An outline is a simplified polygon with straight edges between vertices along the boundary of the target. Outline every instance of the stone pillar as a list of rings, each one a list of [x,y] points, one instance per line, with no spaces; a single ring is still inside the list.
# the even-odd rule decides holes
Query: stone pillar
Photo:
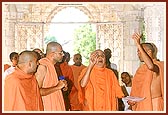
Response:
[[[2,4],[4,5],[3,8],[3,20],[4,18],[3,22],[4,26],[2,26],[3,34],[2,33],[3,37],[2,39],[3,47],[2,51],[3,53],[3,57],[7,57],[8,58],[3,58],[3,62],[6,63],[10,63],[9,56],[10,53],[14,51],[15,51],[15,24],[17,17],[17,13],[15,12],[16,10],[14,5],[8,5]]]
[[[152,42],[157,46],[158,50],[158,56],[157,54],[158,59],[162,60],[162,61],[166,59],[164,58],[166,54],[165,51],[165,45],[167,45],[163,43],[166,43],[166,28],[165,30],[166,26],[166,6],[162,4],[158,4],[156,5],[149,6],[145,8],[144,13],[145,17],[144,15],[145,20],[147,40],[145,41],[150,42]]]
[[[137,49],[135,45],[134,40],[132,40],[132,35],[135,31],[139,31],[139,26],[141,22],[141,17],[144,17],[140,15],[142,14],[140,10],[130,10],[128,11],[124,11],[119,13],[120,19],[124,22],[123,39],[123,63],[119,66],[121,66],[120,72],[124,72],[124,71],[128,72],[133,75],[134,75],[136,71],[139,66],[140,63],[136,52],[137,52]]]

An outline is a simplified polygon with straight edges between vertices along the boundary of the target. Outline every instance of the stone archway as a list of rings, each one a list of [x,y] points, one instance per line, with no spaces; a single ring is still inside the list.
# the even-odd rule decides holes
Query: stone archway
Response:
[[[117,4],[112,2],[108,4],[104,3],[97,4],[91,2],[91,3],[79,5],[74,5],[72,6],[76,8],[83,12],[89,17],[90,21],[96,24],[100,23],[104,24],[107,22],[124,21],[123,40],[122,42],[124,43],[122,49],[124,49],[123,58],[121,63],[123,66],[123,68],[121,68],[121,71],[129,71],[134,74],[135,70],[134,68],[136,68],[139,64],[137,63],[138,59],[135,59],[136,55],[134,55],[135,50],[135,46],[130,39],[131,35],[135,28],[135,26],[138,26],[139,24],[137,20],[137,17],[144,18],[141,14],[140,8],[147,7],[145,10],[146,15],[146,19],[148,22],[147,29],[148,33],[151,32],[151,34],[148,34],[148,38],[152,38],[147,40],[149,41],[153,41],[154,43],[159,41],[160,42],[159,47],[161,47],[159,52],[161,52],[160,56],[162,61],[164,58],[164,45],[162,45],[164,40],[164,31],[162,31],[164,28],[164,22],[165,24],[164,18],[166,13],[163,13],[164,9],[166,8],[164,4],[159,3],[161,4],[152,3],[147,5],[146,3],[142,3],[138,5],[137,3],[135,4],[129,3],[131,4]],[[5,49],[3,53],[4,58],[5,56],[5,61],[3,62],[8,62],[8,55],[12,50],[19,51],[23,49],[17,49],[18,45],[22,46],[20,45],[24,44],[19,41],[20,39],[16,40],[16,33],[19,38],[19,32],[17,33],[16,31],[15,24],[22,23],[23,25],[18,27],[18,30],[21,26],[22,30],[23,30],[27,28],[24,24],[37,24],[37,25],[41,24],[42,26],[39,27],[41,31],[41,34],[36,34],[40,32],[36,30],[37,29],[32,26],[33,34],[35,30],[36,31],[33,40],[39,37],[40,35],[40,39],[41,41],[48,30],[48,26],[50,22],[54,15],[63,9],[70,6],[62,6],[57,3],[52,4],[48,3],[43,4],[43,3],[36,4],[14,3],[10,3],[14,6],[10,7],[9,8],[8,5],[8,3],[4,4],[6,5],[2,4],[2,6],[7,8],[3,9],[3,16],[4,16],[3,20],[4,24],[3,29],[3,46]],[[101,26],[98,26],[102,29],[101,34],[101,38],[102,40],[102,36],[106,38],[107,43],[109,43],[108,41],[109,39],[105,37],[108,36],[103,34],[105,30],[108,30],[108,26],[111,28],[113,28],[109,26],[111,25],[104,26],[105,28],[103,30],[103,24],[101,28]],[[156,15],[158,18],[158,26],[156,27],[155,19]],[[150,14],[148,14],[151,9],[152,11],[153,16],[152,18]],[[159,16],[156,12],[155,14],[156,10],[157,11],[161,13]],[[26,42],[26,41],[23,36],[22,42]],[[152,39],[154,38],[150,35],[155,35],[155,40]],[[154,33],[158,32],[157,37]],[[134,52],[129,55],[126,55],[130,53],[130,52]],[[18,41],[17,45],[14,43]],[[154,29],[157,31],[152,31]],[[110,34],[109,36],[112,38]],[[158,8],[159,6],[159,9],[155,9]]]
[[[96,25],[97,35],[96,39],[97,43],[97,49],[101,49],[104,50],[105,48],[109,48],[111,49],[113,54],[111,60],[113,63],[117,64],[119,70],[120,69],[122,68],[120,64],[120,63],[123,58],[122,59],[123,53],[122,55],[123,41],[123,26],[124,26],[122,22],[117,22],[121,19],[119,19],[116,12],[115,11],[111,11],[106,14],[101,14],[101,10],[105,7],[104,5],[101,6],[102,8],[97,7],[93,5],[90,5],[86,6],[75,6],[74,8],[78,9],[86,14],[89,18],[88,24],[89,23],[93,23]],[[62,11],[64,9],[69,8],[68,6],[64,7],[66,6],[61,7],[59,6],[60,7],[55,7],[52,11],[47,18],[46,24],[48,24],[49,25],[51,21],[57,13]],[[106,6],[111,7],[112,6],[108,5]],[[102,20],[102,19],[106,19],[107,20]],[[112,14],[111,15],[111,16],[108,15]],[[103,16],[105,17],[102,17]]]
[[[60,7],[55,7],[51,13],[49,15],[46,20],[46,23],[50,23],[51,21],[57,13],[66,8],[68,8],[68,6],[64,7],[66,6],[58,6]],[[94,22],[94,18],[92,14],[87,8],[88,7],[83,6],[77,7],[79,6],[74,6],[74,8],[78,9],[83,12],[85,13],[83,14],[86,14],[89,18],[90,22],[91,21],[93,20]]]

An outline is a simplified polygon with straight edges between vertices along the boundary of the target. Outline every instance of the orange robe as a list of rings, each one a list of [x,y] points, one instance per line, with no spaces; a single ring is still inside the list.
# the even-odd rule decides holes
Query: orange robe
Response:
[[[34,75],[30,75],[25,73],[18,68],[16,68],[16,69],[13,73],[9,75],[5,78],[4,95],[4,110],[7,111],[39,111],[43,110],[43,108],[41,96],[39,90],[38,84]]]
[[[56,91],[46,96],[43,96],[42,98],[45,112],[46,111],[65,111],[64,99],[63,98],[62,92],[63,91],[60,90]],[[47,67],[47,71],[46,75],[44,79],[43,86],[41,87],[46,88],[55,86],[58,82],[58,79],[57,74],[55,70],[54,66],[50,61],[48,58],[43,58],[40,60],[39,61],[40,64],[45,66]]]
[[[71,67],[73,72],[74,80],[74,84],[77,89],[78,87],[78,78],[81,72],[85,67],[86,69],[86,66],[84,65],[79,66],[71,65]]]
[[[67,91],[63,91],[64,99],[66,107],[66,111],[67,110],[71,109],[71,105],[70,102],[71,98],[73,95],[73,93],[75,89],[73,82],[74,79],[72,70],[70,66],[69,66],[67,62],[64,62],[60,64],[60,67],[63,75],[67,81],[68,85],[68,90]]]
[[[73,73],[71,67],[66,63],[68,62],[64,62],[60,64],[60,66],[62,73],[65,78],[69,78],[72,82],[74,80]]]
[[[79,77],[79,81],[78,79],[79,85],[78,90],[79,102],[83,104],[83,110],[94,111],[116,111],[118,108],[117,98],[122,98],[124,95],[121,88],[113,71],[109,70],[111,69],[103,68],[93,67],[92,71],[91,71],[89,80],[85,88],[81,88],[80,83],[81,80],[85,73],[87,68],[83,69],[83,70],[80,76]]]
[[[71,98],[71,109],[74,110],[82,110],[82,107],[80,103],[79,104],[78,95],[78,78],[81,72],[84,68],[85,68],[87,67],[83,65],[79,66],[71,65],[71,66],[73,73],[74,79],[73,84],[74,82],[75,90],[74,89],[73,94]]]
[[[151,84],[153,76],[153,72],[148,69],[146,65],[147,64],[142,64],[137,70],[135,76],[133,77],[131,93],[129,94],[132,96],[141,97],[145,97],[145,99],[137,103],[136,105],[132,106],[133,111],[152,111],[154,110],[154,106],[156,106],[157,104],[158,108],[159,106],[158,111],[163,111],[164,106],[163,101],[164,103],[164,96],[163,98],[164,94],[164,63],[162,62],[158,62],[160,61],[153,60],[153,62],[157,65],[158,65],[160,71],[161,85],[162,96],[163,97],[159,98],[159,102],[158,101],[158,99],[154,99],[152,99],[151,94]],[[160,104],[158,105],[157,103],[158,103]],[[156,104],[155,101],[155,100],[156,100]]]

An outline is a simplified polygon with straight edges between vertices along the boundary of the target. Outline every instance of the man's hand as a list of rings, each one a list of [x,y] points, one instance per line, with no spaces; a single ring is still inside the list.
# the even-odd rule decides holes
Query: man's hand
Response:
[[[97,61],[98,57],[98,53],[97,52],[93,52],[90,57],[90,63],[91,65],[95,65]]]
[[[59,81],[56,87],[59,89],[62,89],[63,87],[67,87],[67,81],[65,80],[59,80]]]
[[[68,85],[66,80],[61,80],[64,82],[65,86],[63,87],[63,91],[67,91],[68,89]]]
[[[135,42],[137,46],[138,45],[140,44],[141,35],[139,33],[134,33],[132,36],[132,40],[133,38]]]

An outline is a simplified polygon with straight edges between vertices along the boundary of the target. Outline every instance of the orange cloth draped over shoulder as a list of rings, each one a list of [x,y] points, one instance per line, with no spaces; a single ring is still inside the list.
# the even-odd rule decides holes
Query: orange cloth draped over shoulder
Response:
[[[45,112],[46,111],[65,111],[64,99],[63,98],[62,92],[63,91],[60,90],[56,91],[46,96],[43,96],[42,98]],[[42,66],[43,65],[47,67],[47,72],[44,79],[43,86],[41,87],[45,88],[52,87],[56,85],[57,85],[58,81],[58,79],[55,69],[54,65],[52,64],[48,58],[41,58],[43,59],[39,60],[39,62]]]
[[[83,65],[79,66],[71,65],[72,71],[73,71],[74,81],[73,82],[76,90],[73,91],[73,96],[71,98],[71,106],[72,110],[82,110],[81,104],[79,104],[78,95],[78,78],[81,72],[84,68],[85,68],[87,67]]]
[[[145,99],[137,103],[136,105],[132,106],[133,111],[153,111],[153,108],[155,104],[156,103],[152,103],[151,88],[151,84],[153,76],[153,72],[149,70],[145,64],[142,64],[137,70],[135,76],[133,77],[131,93],[130,94],[131,96],[140,97],[145,97]],[[158,99],[162,102],[159,102],[160,105],[157,107],[159,107],[158,109],[159,111],[163,111],[164,106],[163,102],[164,96],[163,98],[164,94],[164,63],[159,61],[153,60],[153,62],[157,65],[158,65],[160,71],[161,85],[162,96],[162,100]]]
[[[85,68],[87,67],[83,65],[79,66],[71,65],[71,67],[73,72],[74,80],[74,84],[77,89],[78,87],[78,79],[81,72],[84,68]]]
[[[74,78],[73,76],[73,73],[71,67],[66,63],[68,62],[64,62],[60,64],[60,66],[62,73],[64,76],[65,77],[69,78],[72,82]]]
[[[42,111],[43,109],[42,101],[39,89],[38,84],[34,75],[30,75],[25,73],[18,68],[16,68],[16,69],[13,73],[9,75],[5,78],[4,95],[4,110],[7,111]]]
[[[78,87],[78,94],[79,102],[83,104],[83,110],[88,111],[116,111],[118,108],[117,98],[122,98],[124,95],[119,84],[115,75],[114,72],[109,69],[105,68],[103,68],[93,67],[92,71],[91,71],[89,80],[85,88],[83,88],[80,86],[80,82],[83,77],[85,73],[87,68],[84,69],[79,77],[78,82],[79,82]]]

